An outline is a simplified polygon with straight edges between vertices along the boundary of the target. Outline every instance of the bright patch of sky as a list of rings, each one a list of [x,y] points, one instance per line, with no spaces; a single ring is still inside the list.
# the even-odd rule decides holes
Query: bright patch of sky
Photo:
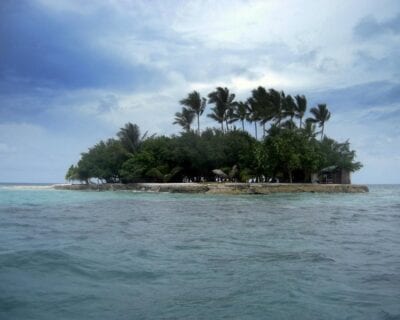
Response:
[[[180,129],[172,124],[174,113],[180,110],[178,101],[194,90],[198,90],[205,96],[217,86],[227,86],[241,99],[246,99],[254,88],[260,85],[281,90],[291,94],[306,94],[310,108],[319,103],[327,103],[332,115],[325,132],[338,140],[349,140],[365,167],[353,176],[354,183],[400,183],[400,59],[400,4],[397,0],[367,1],[255,1],[245,0],[207,1],[45,0],[18,1],[2,0],[0,6],[0,181],[29,182],[61,182],[68,167],[79,159],[79,154],[101,139],[111,137],[128,121],[136,123],[146,132],[161,134],[177,133]],[[217,126],[204,116],[202,120],[205,126]]]

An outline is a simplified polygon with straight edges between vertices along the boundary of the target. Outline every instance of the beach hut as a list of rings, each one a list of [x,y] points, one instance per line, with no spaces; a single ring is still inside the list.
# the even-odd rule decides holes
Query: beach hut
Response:
[[[337,166],[328,166],[330,167],[323,168],[320,172],[320,183],[342,184],[351,184],[350,173],[350,171],[343,168],[341,168]]]
[[[211,171],[216,175],[216,181],[220,182],[223,181],[228,178],[228,175],[226,173],[219,169],[215,169]]]

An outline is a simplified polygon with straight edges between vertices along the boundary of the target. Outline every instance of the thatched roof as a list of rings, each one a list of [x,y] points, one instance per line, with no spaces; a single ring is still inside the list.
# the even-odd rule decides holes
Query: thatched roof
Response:
[[[333,166],[329,166],[324,168],[319,171],[322,173],[326,173],[333,172],[338,169],[338,166],[334,165]]]
[[[214,173],[214,174],[223,178],[227,178],[229,176],[221,170],[219,169],[215,169],[211,171]]]

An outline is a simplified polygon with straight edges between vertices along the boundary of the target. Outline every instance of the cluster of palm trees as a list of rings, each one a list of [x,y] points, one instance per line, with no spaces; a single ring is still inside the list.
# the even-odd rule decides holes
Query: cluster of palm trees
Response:
[[[210,112],[207,116],[219,123],[223,132],[229,131],[235,122],[240,121],[243,132],[245,130],[244,125],[246,121],[254,124],[256,140],[258,137],[257,127],[261,125],[264,138],[266,130],[266,124],[269,123],[278,127],[293,129],[297,127],[294,119],[298,119],[299,128],[305,126],[304,130],[313,131],[317,123],[321,129],[321,140],[323,137],[325,124],[329,119],[331,114],[325,104],[319,104],[315,107],[311,108],[310,112],[312,116],[303,121],[307,108],[307,98],[303,95],[297,95],[293,97],[275,89],[267,90],[261,86],[256,89],[252,90],[251,95],[246,101],[235,101],[235,94],[230,92],[228,88],[217,87],[214,91],[208,94],[208,100],[200,95],[197,91],[190,92],[187,97],[179,102],[183,106],[181,112],[175,113],[175,121],[172,123],[180,125],[185,131],[189,131],[196,116],[197,120],[197,133],[200,134],[200,117],[205,110],[207,103],[213,105]]]

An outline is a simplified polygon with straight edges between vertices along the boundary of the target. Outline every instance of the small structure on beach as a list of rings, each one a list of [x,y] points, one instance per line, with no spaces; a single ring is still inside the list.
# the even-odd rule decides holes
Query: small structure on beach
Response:
[[[328,166],[330,167],[323,168],[320,172],[320,177],[319,181],[320,183],[329,184],[351,184],[350,171],[346,169],[342,168],[338,166]]]
[[[236,176],[238,173],[238,169],[237,165],[235,165],[230,169],[228,168],[223,170],[230,170],[229,171],[229,173],[227,174],[222,170],[220,169],[216,169],[212,170],[212,171],[216,177],[216,181],[220,182],[231,181],[236,181]]]
[[[220,169],[215,169],[211,171],[218,177],[223,179],[227,179],[228,177],[228,175]]]

